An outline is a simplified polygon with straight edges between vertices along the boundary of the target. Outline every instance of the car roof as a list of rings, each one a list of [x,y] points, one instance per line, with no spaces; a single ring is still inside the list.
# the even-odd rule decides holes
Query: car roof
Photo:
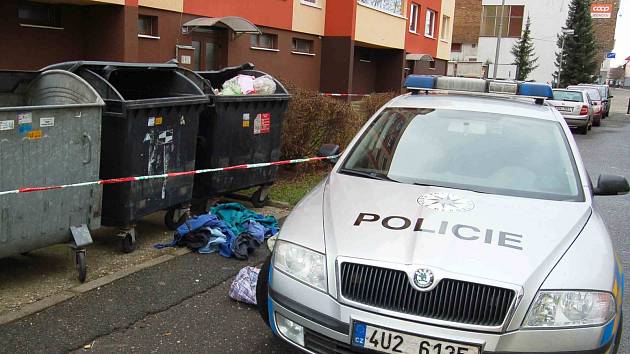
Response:
[[[449,93],[427,94],[408,94],[397,97],[388,103],[386,107],[443,109],[493,113],[555,121],[560,119],[547,104],[535,104],[531,98],[518,98],[518,96],[512,96],[504,97],[475,95],[455,93]]]
[[[559,91],[570,92],[583,93],[586,91],[581,90],[564,88],[554,88],[553,91]]]

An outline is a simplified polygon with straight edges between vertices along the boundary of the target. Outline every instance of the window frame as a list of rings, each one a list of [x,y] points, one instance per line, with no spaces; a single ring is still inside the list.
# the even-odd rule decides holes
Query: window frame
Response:
[[[300,0],[300,4],[303,5],[320,9],[322,9],[321,0]]]
[[[269,33],[265,32],[260,34],[254,34],[250,35],[250,49],[259,50],[272,51],[277,52],[279,51],[278,44],[278,35],[274,33]],[[264,37],[269,37],[271,40],[271,46],[261,45],[260,39]],[[254,43],[254,38],[256,39]]]
[[[450,36],[450,24],[451,18],[444,14],[442,16],[440,34],[439,36],[440,40],[444,41],[448,41],[448,37]]]
[[[427,8],[426,12],[425,13],[425,27],[424,36],[430,38],[435,39],[435,27],[436,22],[435,20],[437,16],[437,11]],[[430,34],[428,31],[430,28]]]
[[[138,14],[138,37],[142,38],[159,39],[159,21],[158,16],[147,15],[143,14]],[[141,26],[141,20],[148,19],[150,23],[150,33],[143,33]]]
[[[43,3],[28,1],[23,1],[18,3],[16,16],[19,25],[25,27],[30,27],[54,29],[63,29],[62,22],[61,6],[59,4]],[[43,21],[25,16],[24,12],[28,12],[28,10],[35,11],[40,11],[42,10],[47,12],[47,19]]]
[[[409,32],[411,33],[418,34],[418,19],[421,8],[419,4],[412,2],[410,6],[409,15]],[[413,26],[413,31],[412,28],[412,24]]]
[[[306,39],[302,38],[294,37],[292,39],[292,53],[295,54],[308,55],[313,56],[315,55],[314,44],[314,40]],[[308,51],[305,51],[299,50],[297,43],[300,41],[307,43],[309,48]]]
[[[521,38],[523,25],[525,5],[505,5],[505,13],[501,16],[501,5],[482,5],[482,12],[480,30],[480,37],[497,37],[499,33],[500,21],[502,16],[504,20],[502,31],[503,33],[501,34],[503,38]],[[486,27],[490,24],[489,21],[494,21],[492,28],[492,33],[488,32]],[[490,7],[494,9],[494,15],[492,16],[488,15]],[[517,27],[514,27],[518,25],[519,23],[521,25]]]

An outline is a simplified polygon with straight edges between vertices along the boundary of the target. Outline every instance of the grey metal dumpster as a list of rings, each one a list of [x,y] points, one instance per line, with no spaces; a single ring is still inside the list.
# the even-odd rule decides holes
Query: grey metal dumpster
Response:
[[[95,181],[99,179],[101,122],[103,101],[93,88],[77,75],[62,70],[50,70],[39,72],[0,71],[0,192],[32,187],[41,187]],[[82,187],[0,195],[0,258],[16,255],[55,244],[69,242],[73,248],[80,281],[84,281],[86,275],[85,252],[84,247],[92,242],[89,230],[100,227],[102,185],[91,185]]]

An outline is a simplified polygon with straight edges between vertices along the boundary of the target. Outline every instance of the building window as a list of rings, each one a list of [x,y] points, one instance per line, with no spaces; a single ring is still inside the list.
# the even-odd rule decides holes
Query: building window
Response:
[[[472,62],[477,62],[477,58],[475,57],[471,57],[467,59],[469,60],[467,61]]]
[[[460,43],[452,43],[451,46],[451,52],[461,52],[462,50],[462,44]]]
[[[315,6],[318,7],[320,6],[319,1],[321,0],[300,0],[300,3],[307,5]]]
[[[297,38],[293,38],[292,45],[292,51],[296,53],[307,54],[314,54],[314,50],[313,49],[314,43],[312,40],[308,40]]]
[[[158,37],[158,18],[155,16],[139,15],[138,20],[138,34],[144,36]]]
[[[436,61],[434,60],[430,61],[429,62],[429,68],[431,69],[435,69],[436,67]]]
[[[403,15],[403,0],[358,0],[359,3],[372,7],[388,12],[399,15]]]
[[[410,8],[409,19],[409,31],[413,33],[417,33],[418,16],[420,7],[418,4],[412,3]]]
[[[259,35],[251,35],[250,40],[250,44],[252,48],[278,50],[277,44],[278,45],[277,35],[268,33],[264,33]]]
[[[523,23],[524,5],[506,5],[503,11],[503,19],[502,36],[507,37],[520,38]],[[482,22],[480,35],[483,36],[496,37],[499,33],[499,29],[501,25],[501,15],[502,13],[501,6],[497,5],[484,5],[482,11]]]
[[[443,15],[442,18],[440,34],[440,39],[446,41],[448,41],[450,37],[450,17]]]
[[[23,25],[54,27],[58,28],[61,27],[60,7],[56,5],[30,2],[20,2],[18,8],[18,15],[19,23]]]
[[[355,51],[355,56],[357,56],[359,61],[362,62],[367,63],[371,63],[373,60],[373,54],[371,49],[366,47],[357,47]]]
[[[477,46],[477,43],[472,43],[472,45],[471,45],[474,50]]]
[[[426,12],[425,25],[425,35],[429,37],[434,38],[436,12],[430,9],[429,8]]]

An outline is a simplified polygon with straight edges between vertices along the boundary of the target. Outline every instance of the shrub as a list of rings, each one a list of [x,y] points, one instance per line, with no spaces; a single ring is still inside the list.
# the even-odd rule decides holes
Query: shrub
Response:
[[[375,93],[368,96],[364,98],[361,102],[361,114],[363,119],[362,122],[365,122],[381,108],[385,104],[398,95],[393,92],[388,92],[386,93]]]

